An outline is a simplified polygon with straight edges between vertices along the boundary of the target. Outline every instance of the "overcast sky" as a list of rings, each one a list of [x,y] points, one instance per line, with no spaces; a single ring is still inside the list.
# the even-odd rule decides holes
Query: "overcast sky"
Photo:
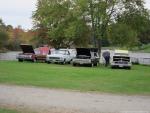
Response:
[[[32,18],[31,20],[32,13],[36,8],[36,6],[35,5],[37,0],[0,0],[0,18],[2,18],[4,22],[4,23],[8,25],[9,24],[14,26],[15,27],[19,25],[21,25],[23,29],[28,29],[32,28]],[[146,2],[145,6],[150,9],[150,0],[145,0]]]

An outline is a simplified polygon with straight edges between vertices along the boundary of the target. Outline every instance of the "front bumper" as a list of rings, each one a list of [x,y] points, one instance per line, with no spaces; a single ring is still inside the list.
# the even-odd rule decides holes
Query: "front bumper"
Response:
[[[64,59],[60,58],[58,59],[54,59],[46,58],[47,63],[48,62],[55,63],[60,63],[64,62]]]
[[[32,55],[18,55],[16,58],[18,59],[29,60],[33,60]]]
[[[78,64],[82,65],[87,64],[91,64],[92,63],[91,59],[73,59],[72,63],[73,61],[73,64]]]
[[[118,63],[112,62],[111,65],[111,67],[118,67],[122,68],[125,67],[131,67],[132,65],[132,63],[122,64],[124,63]]]

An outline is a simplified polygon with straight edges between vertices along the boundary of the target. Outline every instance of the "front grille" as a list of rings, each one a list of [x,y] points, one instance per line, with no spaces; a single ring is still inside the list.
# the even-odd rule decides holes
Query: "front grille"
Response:
[[[126,63],[130,62],[130,57],[117,56],[114,56],[113,59],[113,61],[121,63],[124,62],[122,63]]]
[[[57,57],[49,57],[49,59],[59,60],[61,58]]]
[[[77,58],[82,59],[90,59],[90,56],[82,55],[77,55]]]
[[[114,63],[118,64],[128,64],[128,62],[124,61],[121,61],[117,62]]]

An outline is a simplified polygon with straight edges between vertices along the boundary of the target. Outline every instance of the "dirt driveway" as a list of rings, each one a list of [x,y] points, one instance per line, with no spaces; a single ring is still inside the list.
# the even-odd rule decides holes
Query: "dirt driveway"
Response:
[[[58,90],[52,89],[48,89],[32,87],[13,86],[5,85],[0,85],[0,106],[3,107],[8,107],[16,109],[24,109],[40,113],[150,113],[150,96],[135,96],[119,95],[105,94],[87,93],[83,93],[76,91]]]

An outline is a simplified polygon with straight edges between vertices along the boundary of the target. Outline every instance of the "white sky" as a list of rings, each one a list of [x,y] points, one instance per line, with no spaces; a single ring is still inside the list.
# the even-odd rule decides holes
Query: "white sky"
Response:
[[[32,28],[32,18],[31,20],[32,13],[36,8],[36,4],[37,0],[0,0],[0,18],[2,18],[4,22],[4,23],[8,25],[9,24],[15,27],[19,25],[21,25],[23,29],[28,29]],[[145,0],[146,4],[145,5],[149,10],[150,8],[150,0]]]

